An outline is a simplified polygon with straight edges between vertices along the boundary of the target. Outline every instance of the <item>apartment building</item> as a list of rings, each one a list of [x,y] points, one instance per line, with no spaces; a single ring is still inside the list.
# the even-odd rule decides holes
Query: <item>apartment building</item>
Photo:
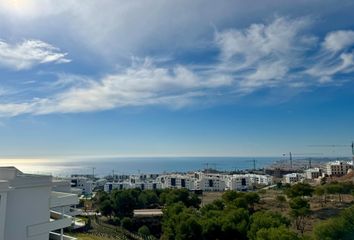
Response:
[[[296,173],[288,173],[290,174],[285,174],[283,177],[285,183],[290,183],[288,184],[299,182],[304,178],[302,174]]]
[[[195,180],[192,176],[184,174],[171,174],[167,175],[162,175],[156,178],[157,182],[161,183],[161,187],[164,189],[165,188],[176,188],[180,189],[181,188],[185,188],[191,190],[192,190],[196,189],[195,184]]]
[[[225,180],[219,177],[213,176],[204,176],[196,180],[195,181],[195,188],[196,190],[209,191],[224,191],[226,187],[226,183]]]
[[[244,174],[244,176],[248,177],[250,181],[252,184],[263,185],[269,185],[273,184],[273,177],[269,175],[258,174],[254,174],[248,173],[250,174]]]
[[[147,182],[135,182],[133,183],[129,182],[125,181],[127,182],[109,182],[105,183],[104,187],[104,191],[109,192],[110,192],[115,189],[120,190],[128,189],[132,189],[137,188],[143,190],[151,190],[160,189],[162,188],[161,183],[155,181],[151,182],[145,181]]]
[[[303,172],[305,173],[305,178],[308,179],[316,179],[321,176],[322,172],[321,169],[317,168],[309,168],[311,169],[307,169]]]
[[[83,194],[88,195],[92,194],[92,192],[94,188],[94,182],[90,179],[86,177],[83,177],[79,176],[77,177],[71,177],[71,187],[76,188],[77,188],[81,189]]]
[[[52,191],[52,176],[26,174],[13,167],[0,167],[0,240],[36,240],[63,239],[67,240],[72,239],[76,239],[63,235],[63,229],[72,225],[72,218],[64,213],[64,209],[68,206],[79,204],[77,195],[68,193],[56,192]],[[52,210],[54,209],[60,209],[60,212]]]
[[[229,190],[244,191],[248,190],[251,186],[251,182],[249,177],[245,175],[233,175],[229,177],[227,181],[227,187]]]
[[[353,166],[352,162],[338,161],[331,161],[333,162],[328,162],[326,165],[326,174],[330,176],[342,176],[347,174],[349,169],[352,169],[353,167]]]

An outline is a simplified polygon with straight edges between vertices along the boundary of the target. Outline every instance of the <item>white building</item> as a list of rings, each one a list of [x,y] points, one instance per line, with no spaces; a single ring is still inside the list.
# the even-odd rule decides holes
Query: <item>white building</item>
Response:
[[[349,169],[353,168],[353,166],[352,162],[338,161],[334,161],[332,162],[328,162],[326,165],[326,173],[330,176],[342,176],[347,174]]]
[[[71,187],[76,188],[77,188],[81,189],[83,194],[88,195],[92,194],[92,193],[94,186],[94,182],[88,178],[84,177],[83,177],[77,176],[79,177],[72,177],[71,180]]]
[[[76,239],[63,235],[63,229],[72,225],[72,218],[60,212],[53,211],[52,208],[59,208],[63,209],[67,206],[79,204],[77,195],[68,193],[52,192],[52,177],[50,176],[25,174],[13,167],[0,167],[0,240],[37,240],[60,239]],[[60,230],[60,233],[55,233],[56,230]]]
[[[195,184],[195,178],[189,175],[185,174],[170,174],[168,175],[163,175],[156,178],[157,182],[161,183],[161,186],[163,189],[168,188],[176,188],[180,189],[181,188],[185,188],[191,190],[192,190],[196,189]]]
[[[148,182],[147,181],[145,182],[133,182],[135,183],[127,182],[107,182],[104,186],[104,191],[109,192],[110,192],[115,189],[120,190],[128,189],[132,189],[137,188],[143,190],[153,190],[160,189],[162,188],[161,183],[155,181],[151,182],[152,181]]]
[[[269,185],[273,184],[273,177],[269,175],[255,174],[248,173],[250,174],[245,174],[246,177],[249,177],[250,181],[252,184],[265,185]]]
[[[247,191],[251,186],[251,182],[249,177],[244,175],[236,175],[238,174],[230,176],[227,182],[227,188],[230,190],[243,191]]]
[[[316,179],[321,176],[321,169],[317,168],[312,168],[308,169],[304,171],[305,175],[305,178],[308,179]]]
[[[196,178],[195,183],[195,188],[196,190],[209,191],[224,191],[226,187],[226,183],[228,178],[228,175],[223,174],[207,173],[200,172],[196,172],[195,175]]]
[[[304,178],[302,174],[296,173],[288,173],[290,174],[286,174],[283,176],[285,184],[286,183],[290,183],[288,184],[299,182]]]
[[[219,179],[221,178],[209,177],[204,177],[195,181],[196,190],[209,191],[224,191],[226,187],[226,185],[225,180]]]

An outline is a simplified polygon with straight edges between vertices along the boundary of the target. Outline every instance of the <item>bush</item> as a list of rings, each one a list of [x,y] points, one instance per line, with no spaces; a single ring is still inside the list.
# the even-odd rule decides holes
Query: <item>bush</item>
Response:
[[[132,230],[133,226],[133,222],[131,218],[127,217],[124,217],[121,221],[121,227],[122,227],[128,230]]]
[[[144,226],[141,226],[138,230],[139,235],[144,236],[148,236],[150,235],[150,231],[148,227],[146,225],[142,225]]]

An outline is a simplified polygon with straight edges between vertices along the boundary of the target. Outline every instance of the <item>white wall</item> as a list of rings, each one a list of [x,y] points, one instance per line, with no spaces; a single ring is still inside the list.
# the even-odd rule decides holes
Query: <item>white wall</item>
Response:
[[[6,228],[5,235],[5,240],[18,240],[27,239],[27,226],[30,225],[43,223],[48,221],[50,216],[49,207],[49,199],[51,190],[51,186],[42,186],[44,187],[26,188],[15,189],[8,192],[7,205],[6,219],[5,228]],[[45,234],[37,235],[35,239],[38,240],[49,240],[49,233]]]

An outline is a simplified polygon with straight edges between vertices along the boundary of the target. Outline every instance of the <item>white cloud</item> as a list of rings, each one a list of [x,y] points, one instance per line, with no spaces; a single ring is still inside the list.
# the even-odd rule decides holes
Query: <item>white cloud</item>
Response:
[[[26,40],[20,43],[16,44],[10,44],[4,41],[0,40],[0,65],[9,68],[17,70],[29,69],[37,65],[53,62],[54,63],[66,63],[71,61],[65,57],[67,54],[62,52],[57,48],[49,44],[39,40]]]
[[[220,47],[221,55],[221,62],[219,67],[228,71],[239,77],[239,83],[240,91],[252,92],[257,89],[286,83],[291,79],[286,77],[293,73],[289,73],[294,69],[302,66],[308,50],[315,45],[317,39],[313,36],[305,34],[305,30],[309,28],[313,22],[308,18],[288,19],[290,18],[278,17],[268,24],[252,24],[249,28],[241,30],[232,29],[216,34],[216,44]]]
[[[294,88],[297,92],[314,85],[332,83],[336,75],[352,73],[354,69],[354,56],[343,40],[340,45],[341,51],[334,53],[323,47],[317,46],[326,46],[333,33],[328,34],[322,41],[317,37],[309,33],[313,23],[308,17],[294,19],[279,17],[265,24],[251,24],[248,28],[240,29],[228,29],[216,33],[215,41],[220,53],[219,59],[211,64],[197,67],[191,65],[175,64],[159,62],[156,66],[152,60],[136,61],[127,69],[100,77],[90,77],[61,74],[57,82],[53,83],[53,88],[61,89],[52,95],[21,102],[3,102],[0,106],[0,116],[14,116],[22,114],[39,114],[84,112],[99,111],[132,106],[163,105],[170,107],[177,108],[203,101],[207,99],[222,97],[226,95],[238,96],[252,93],[260,89],[274,88],[285,89]],[[48,62],[57,62],[66,61],[65,54],[51,46],[40,42],[29,46],[39,46],[39,50],[31,51],[16,51],[21,53],[26,52],[30,56],[40,56],[29,58],[27,65],[14,65],[18,68]]]
[[[192,71],[183,66],[176,66],[170,69],[154,66],[151,61],[147,59],[143,64],[129,68],[121,73],[108,75],[98,80],[86,79],[69,75],[60,77],[59,84],[64,83],[71,83],[70,78],[80,79],[80,86],[75,84],[68,90],[47,98],[37,98],[25,103],[20,103],[0,104],[0,116],[13,116],[28,113],[36,114],[65,113],[98,111],[129,106],[164,105],[174,108],[178,108],[193,103],[195,98],[206,95],[208,91],[231,85],[232,80],[229,77],[220,75],[214,75],[202,78]],[[70,79],[64,80],[65,76]],[[53,84],[57,86],[57,82]]]
[[[354,45],[354,31],[348,30],[339,30],[341,31],[336,31],[328,33],[326,36],[323,44],[324,48],[330,51],[335,52],[343,50]]]

